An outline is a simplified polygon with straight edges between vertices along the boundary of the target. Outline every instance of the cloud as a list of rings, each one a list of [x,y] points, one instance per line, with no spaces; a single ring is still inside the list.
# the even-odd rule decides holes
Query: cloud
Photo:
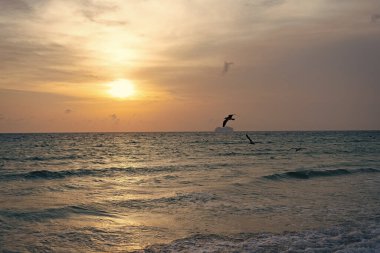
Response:
[[[67,109],[63,112],[66,114],[69,114],[73,111],[71,109]]]
[[[96,2],[89,0],[87,0],[83,2],[81,13],[88,20],[95,23],[102,24],[108,26],[123,26],[128,24],[128,22],[121,20],[116,20],[113,18],[107,16],[110,16],[106,14],[111,14],[118,10],[118,6],[114,4],[100,3],[94,3]]]
[[[1,57],[0,68],[2,71],[2,77],[0,81],[0,87],[24,89],[30,89],[34,85],[47,82],[62,83],[79,83],[98,80],[101,73],[95,73],[89,66],[81,63],[89,58],[84,51],[71,46],[47,41],[43,37],[36,34],[31,34],[19,25],[15,24],[12,25],[0,23],[0,59]]]
[[[28,13],[32,11],[32,9],[25,1],[19,0],[0,0],[0,7],[1,5],[0,11],[1,15],[13,15],[17,13],[24,13],[22,14]]]
[[[0,0],[0,66],[1,72],[0,87],[22,90],[35,90],[60,93],[72,89],[74,95],[84,96],[93,91],[103,95],[101,80],[125,77],[135,82],[137,86],[153,94],[170,93],[168,101],[159,106],[147,106],[151,111],[156,110],[159,120],[165,121],[166,114],[162,111],[165,106],[176,112],[183,109],[193,112],[194,104],[207,100],[210,115],[219,101],[231,100],[231,104],[247,103],[242,108],[254,108],[257,97],[265,93],[274,94],[301,90],[300,85],[320,87],[321,92],[334,94],[339,97],[340,92],[335,92],[348,82],[361,84],[363,90],[371,90],[379,81],[378,70],[378,31],[368,24],[372,14],[377,12],[374,1],[336,0],[293,1],[273,0],[247,0],[231,1],[207,0],[207,5],[213,8],[205,8],[205,1],[195,0],[162,1],[82,0],[59,1],[55,0]],[[111,104],[91,109],[108,127],[119,120],[118,115],[128,115]],[[10,106],[14,102],[5,95],[0,100],[3,115],[15,115],[9,110],[19,110],[18,113],[35,113],[33,109],[22,111],[17,104]],[[223,60],[233,60],[240,65],[237,69],[234,65],[228,78],[219,78],[223,67]],[[73,105],[71,101],[43,109],[64,114],[66,107]],[[365,38],[368,42],[347,46],[351,38]],[[35,95],[29,95],[31,103],[40,104],[43,100]],[[263,104],[271,107],[278,97],[273,96]],[[185,106],[181,108],[172,104],[172,97],[174,102],[181,100]],[[377,22],[379,14],[374,14],[372,19]],[[327,46],[339,41],[338,46]],[[83,113],[94,120],[95,116]],[[120,126],[128,119],[123,117]],[[128,29],[122,26],[128,24]]]
[[[262,1],[262,4],[267,6],[271,6],[278,5],[285,3],[285,0],[266,0]]]
[[[86,25],[79,15],[72,15],[77,12],[78,2],[65,2],[41,0],[26,1],[18,0],[0,0],[0,13],[1,17],[0,28],[0,67],[2,74],[0,81],[0,87],[5,88],[23,90],[33,90],[46,91],[35,87],[44,86],[49,86],[57,84],[69,86],[79,85],[83,83],[99,83],[99,81],[109,79],[108,74],[104,68],[99,68],[96,72],[97,63],[95,63],[93,54],[89,53],[85,45],[88,38],[81,32],[86,30]],[[74,27],[70,20],[64,19],[68,13],[73,16]],[[61,7],[62,11],[56,12],[57,7]],[[58,13],[56,18],[51,17],[54,13]],[[15,14],[24,16],[18,18]],[[79,19],[82,23],[78,25]],[[70,28],[65,26],[71,24]]]
[[[284,0],[263,0],[259,1],[248,1],[247,0],[246,5],[250,5],[261,6],[270,7],[283,4],[286,1]]]

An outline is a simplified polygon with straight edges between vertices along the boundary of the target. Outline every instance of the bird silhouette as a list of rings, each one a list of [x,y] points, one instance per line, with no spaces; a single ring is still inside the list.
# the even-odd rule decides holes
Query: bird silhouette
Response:
[[[250,144],[255,144],[255,142],[250,138],[248,134],[246,134],[247,139],[250,141]]]
[[[224,118],[223,125],[224,128],[229,120],[236,120],[233,118],[234,117],[232,116],[236,114],[231,114],[229,115],[228,116]]]
[[[235,64],[232,62],[226,62],[225,60],[223,69],[222,74],[223,74],[227,73],[230,67],[230,65]]]
[[[371,17],[371,22],[375,23],[379,18],[380,20],[380,14],[373,14]]]

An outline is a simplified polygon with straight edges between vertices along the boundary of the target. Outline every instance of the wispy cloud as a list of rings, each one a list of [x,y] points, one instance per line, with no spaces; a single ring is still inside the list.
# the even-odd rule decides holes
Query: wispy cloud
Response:
[[[0,0],[0,7],[1,5],[0,11],[1,15],[14,15],[18,13],[28,13],[32,11],[32,9],[26,1],[18,0]]]
[[[261,6],[269,7],[279,5],[285,3],[286,0],[263,0],[255,1],[247,0],[246,3],[246,5],[250,5]]]
[[[3,61],[0,61],[0,67],[2,74],[0,81],[0,87],[5,88],[11,88],[31,90],[36,86],[47,83],[68,83],[77,84],[87,82],[95,82],[102,78],[102,71],[94,71],[94,68],[88,63],[90,58],[88,54],[78,47],[57,42],[46,40],[42,34],[33,34],[25,27],[18,24],[14,24],[0,23],[0,57]]]
[[[116,4],[95,2],[92,0],[86,0],[82,2],[82,8],[81,12],[85,18],[92,22],[109,26],[124,26],[128,24],[129,23],[123,20],[118,20],[114,18],[108,17],[110,16],[116,11],[118,10],[118,6]]]
[[[164,0],[160,1],[88,0],[0,0],[0,88],[14,89],[20,91],[46,92],[50,95],[26,94],[15,96],[9,93],[0,94],[0,107],[4,117],[36,115],[42,119],[54,118],[60,121],[57,111],[66,116],[64,120],[98,120],[108,127],[120,127],[128,121],[126,111],[145,111],[137,114],[148,128],[159,127],[154,121],[173,128],[181,124],[188,128],[189,124],[176,120],[178,115],[198,115],[207,102],[208,106],[202,113],[215,115],[220,102],[228,99],[237,111],[246,111],[247,115],[262,115],[262,122],[271,121],[267,115],[275,114],[274,103],[283,110],[279,118],[272,115],[271,119],[291,117],[295,111],[285,105],[294,100],[293,92],[303,98],[313,95],[323,102],[327,94],[332,97],[341,97],[351,84],[354,95],[347,95],[351,101],[358,101],[359,94],[364,94],[359,101],[371,101],[373,108],[379,108],[378,102],[367,95],[378,94],[379,72],[379,33],[375,25],[368,25],[369,22],[379,23],[378,5],[375,0],[330,0],[303,1],[299,0]],[[131,79],[143,100],[151,93],[157,103],[136,107],[136,101],[115,101],[107,95],[105,84],[117,78]],[[87,111],[72,103],[73,96],[84,104],[84,97],[92,102]],[[26,96],[31,106],[22,111],[19,106],[20,101],[26,102]],[[71,97],[58,99],[49,94],[65,94]],[[315,106],[312,111],[323,116],[323,111]],[[364,103],[356,107],[366,112],[367,107]],[[232,65],[224,60],[236,62],[239,66]],[[228,78],[219,78],[221,73],[227,74]],[[317,92],[310,92],[311,83]],[[41,108],[52,113],[41,113]],[[344,105],[342,101],[333,105]],[[252,114],[253,108],[260,108]],[[96,95],[88,99],[90,93]],[[320,121],[328,122],[320,116]],[[180,100],[183,107],[177,106]],[[41,124],[36,120],[35,125]]]

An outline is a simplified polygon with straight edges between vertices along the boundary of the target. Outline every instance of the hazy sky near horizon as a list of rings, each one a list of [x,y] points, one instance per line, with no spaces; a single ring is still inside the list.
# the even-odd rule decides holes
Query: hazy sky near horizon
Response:
[[[231,113],[237,114],[235,121],[228,123],[236,130],[315,130],[380,129],[380,0],[370,0],[159,0],[0,0],[0,132],[140,131],[208,131],[220,126],[224,117]],[[109,92],[111,82],[121,79],[129,80],[135,87],[135,94],[124,99],[112,97]],[[233,62],[225,72],[224,62]]]

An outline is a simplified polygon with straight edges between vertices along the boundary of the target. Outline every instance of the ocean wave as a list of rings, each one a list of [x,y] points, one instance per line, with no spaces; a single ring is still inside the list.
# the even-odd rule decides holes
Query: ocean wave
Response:
[[[108,170],[94,170],[79,169],[75,170],[68,170],[58,171],[40,170],[23,173],[11,174],[5,174],[0,176],[0,179],[5,180],[15,180],[24,179],[28,180],[39,179],[62,179],[67,177],[84,176],[90,176],[98,174],[101,175],[101,174],[105,174],[109,175],[110,172],[115,170],[106,171]]]
[[[371,224],[361,224],[358,226],[347,226],[343,225],[325,229],[301,231],[302,232],[285,232],[281,234],[265,233],[257,233],[253,234],[247,233],[228,236],[215,234],[206,235],[202,234],[198,234],[185,238],[174,241],[168,244],[159,244],[148,246],[147,248],[134,252],[148,252],[152,253],[159,252],[337,252],[341,253],[346,252],[360,252],[365,253],[376,252],[380,252],[380,242],[378,239],[380,232],[375,222]]]
[[[373,173],[380,172],[380,170],[371,168],[362,168],[358,169],[340,169],[318,170],[308,170],[288,171],[290,172],[272,174],[272,175],[263,176],[263,178],[274,180],[287,179],[308,179],[318,177],[324,177],[337,176],[354,174],[361,173]]]
[[[77,155],[71,154],[70,155],[52,156],[37,156],[19,157],[1,157],[0,160],[9,161],[16,161],[20,162],[31,161],[45,161],[60,160],[64,160],[81,159],[85,157],[81,155]]]
[[[234,151],[228,152],[222,152],[215,154],[218,156],[224,157],[233,156],[239,157],[240,155],[241,157],[248,156],[255,156],[264,155],[268,155],[273,153],[271,149],[259,149],[252,152],[240,152],[242,151],[236,152],[232,152]]]
[[[111,204],[120,207],[131,209],[144,209],[161,208],[161,207],[165,208],[169,205],[177,205],[181,206],[185,205],[194,204],[201,205],[211,201],[217,200],[217,196],[215,194],[205,193],[201,193],[193,192],[195,193],[182,194],[178,194],[174,196],[166,197],[151,199],[134,199],[115,202]]]
[[[69,177],[75,177],[94,176],[99,177],[112,176],[120,173],[133,175],[134,174],[138,175],[143,174],[147,174],[167,172],[173,172],[185,169],[189,169],[193,165],[183,165],[179,166],[166,166],[144,167],[113,167],[109,168],[89,169],[77,169],[56,171],[46,170],[39,170],[28,172],[22,173],[6,174],[0,175],[0,180],[19,180],[24,179],[28,180],[39,179],[61,179]]]
[[[83,206],[77,206],[68,206],[57,208],[51,208],[39,210],[28,211],[0,210],[0,216],[22,220],[29,221],[41,221],[49,219],[63,219],[69,217],[73,215],[80,215],[113,217],[114,215],[105,211],[91,207]]]

